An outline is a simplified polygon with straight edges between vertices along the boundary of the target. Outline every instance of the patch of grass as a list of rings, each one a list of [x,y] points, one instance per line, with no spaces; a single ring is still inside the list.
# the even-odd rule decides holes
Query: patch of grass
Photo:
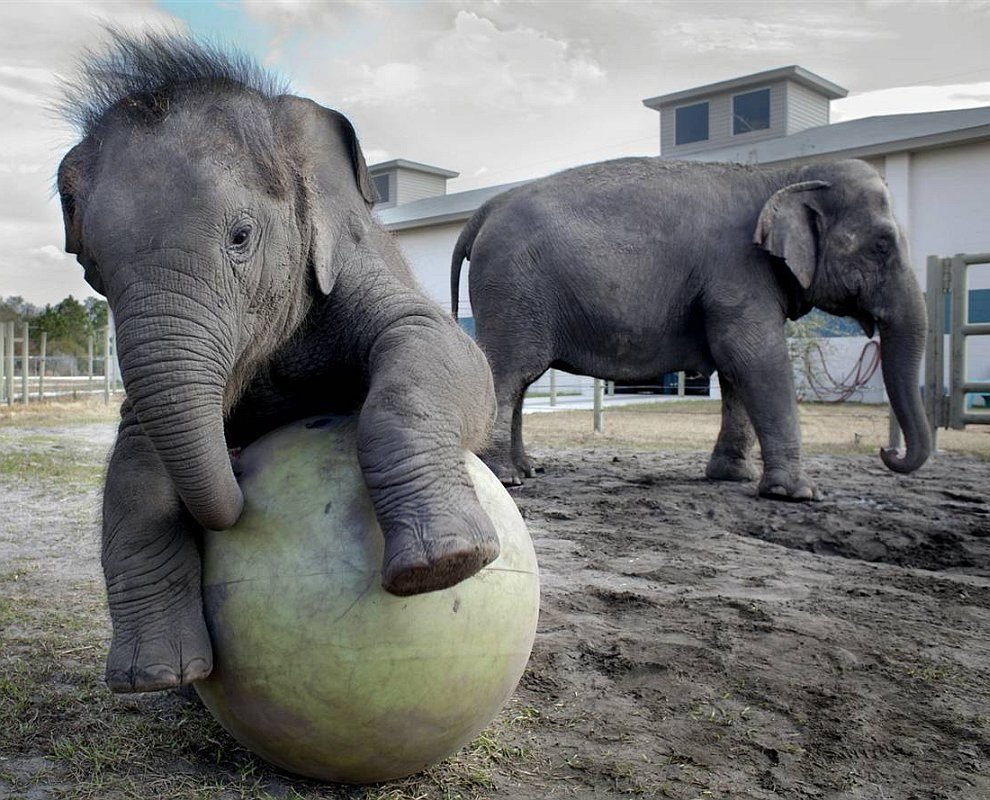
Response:
[[[66,426],[119,421],[121,399],[118,395],[111,398],[108,404],[103,402],[102,398],[85,398],[72,401],[67,400],[34,402],[28,404],[0,405],[0,427],[17,427]]]
[[[66,450],[57,440],[45,437],[33,436],[18,442],[16,446],[3,448],[0,452],[0,476],[9,476],[28,481],[51,482],[82,488],[92,488],[102,484],[105,468],[102,462],[94,463],[85,459],[80,460],[77,455]]]

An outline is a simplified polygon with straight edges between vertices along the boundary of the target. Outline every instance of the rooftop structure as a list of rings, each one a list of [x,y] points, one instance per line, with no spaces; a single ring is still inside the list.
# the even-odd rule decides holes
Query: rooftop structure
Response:
[[[829,124],[829,101],[847,96],[847,90],[799,66],[787,66],[647,99],[642,103],[660,113],[661,156],[677,156],[709,149],[782,137]]]

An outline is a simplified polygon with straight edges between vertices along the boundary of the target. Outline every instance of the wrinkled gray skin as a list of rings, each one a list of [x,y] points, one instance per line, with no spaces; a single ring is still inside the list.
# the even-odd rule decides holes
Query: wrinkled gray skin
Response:
[[[117,36],[115,59],[151,87],[89,111],[82,141],[63,158],[58,177],[69,252],[76,254],[93,288],[107,296],[116,324],[121,369],[127,397],[106,480],[103,517],[103,561],[114,632],[105,677],[117,692],[161,690],[207,677],[213,657],[202,608],[198,538],[203,528],[227,529],[237,521],[243,501],[229,452],[287,421],[318,413],[359,410],[359,459],[386,542],[382,579],[387,590],[402,595],[444,588],[467,577],[498,556],[498,540],[465,475],[463,448],[478,450],[488,438],[495,409],[491,377],[482,353],[446,314],[420,292],[394,244],[371,219],[372,190],[353,128],[342,115],[296,96],[268,94],[233,81],[197,78],[213,55],[184,40],[128,40]]]
[[[785,318],[797,319],[813,307],[858,320],[869,337],[879,327],[885,385],[906,441],[906,455],[884,450],[881,459],[892,471],[911,472],[926,462],[931,446],[917,381],[927,327],[923,299],[910,265],[904,236],[892,214],[890,196],[879,174],[864,162],[854,160],[782,169],[631,158],[576,168],[506,192],[481,207],[464,228],[452,256],[451,284],[455,317],[462,259],[470,259],[469,285],[479,341],[493,369],[499,411],[491,447],[482,457],[506,485],[533,475],[534,466],[523,446],[521,408],[524,389],[549,367],[615,380],[645,380],[673,370],[718,371],[722,394],[722,427],[706,470],[710,479],[749,480],[759,476],[750,454],[758,438],[763,456],[760,495],[796,500],[816,499],[819,493],[802,470],[795,390],[784,332]]]

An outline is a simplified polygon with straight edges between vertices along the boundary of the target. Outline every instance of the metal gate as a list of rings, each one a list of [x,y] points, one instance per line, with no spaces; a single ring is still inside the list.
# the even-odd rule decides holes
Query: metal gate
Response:
[[[926,348],[924,399],[926,412],[931,429],[935,433],[939,427],[960,429],[969,424],[990,424],[990,407],[984,412],[968,410],[966,399],[968,395],[980,394],[990,401],[990,381],[966,381],[967,336],[990,335],[990,323],[971,323],[968,318],[969,282],[968,269],[974,265],[990,265],[990,253],[977,254],[958,254],[950,258],[929,256],[927,263],[927,286],[926,299],[929,327]],[[945,364],[946,295],[950,297],[948,305],[949,354],[947,382]]]

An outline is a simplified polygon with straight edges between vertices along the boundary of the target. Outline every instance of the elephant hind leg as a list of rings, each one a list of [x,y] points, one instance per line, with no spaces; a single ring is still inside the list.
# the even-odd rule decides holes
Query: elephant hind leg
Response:
[[[737,393],[735,386],[723,373],[718,374],[722,397],[722,420],[720,432],[706,469],[706,476],[712,480],[735,481],[754,481],[760,476],[760,470],[751,456],[757,437],[747,412]]]
[[[495,424],[490,442],[480,457],[505,486],[522,485],[523,479],[533,477],[536,470],[535,464],[525,451],[522,429],[522,410],[525,391],[535,378],[528,378],[518,373],[506,374],[496,373],[493,365],[497,402],[497,412]]]
[[[525,391],[525,387],[516,401],[513,409],[511,433],[511,442],[512,462],[517,472],[524,478],[532,478],[538,470],[536,463],[526,452],[522,435],[522,410]]]

